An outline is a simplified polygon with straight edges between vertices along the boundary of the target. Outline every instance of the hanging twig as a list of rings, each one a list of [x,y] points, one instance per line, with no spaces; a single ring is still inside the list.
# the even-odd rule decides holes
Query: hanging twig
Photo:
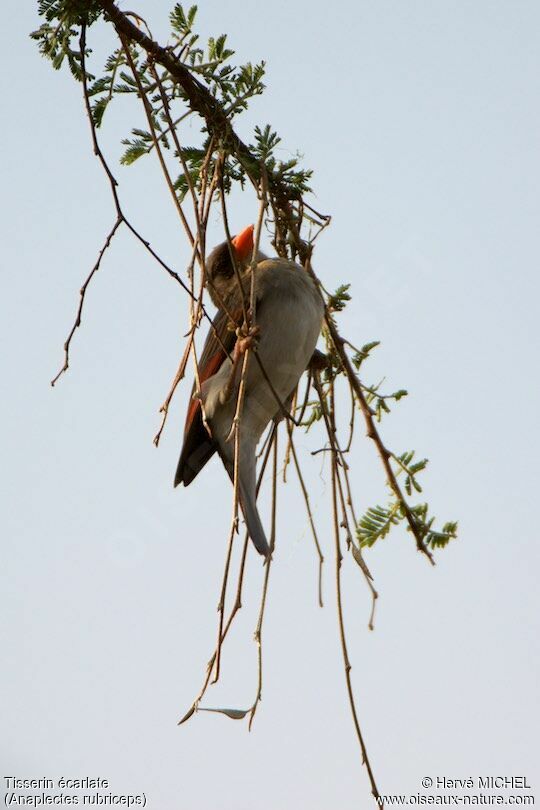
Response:
[[[313,383],[318,394],[322,413],[326,429],[330,444],[329,450],[336,467],[336,477],[343,507],[345,528],[347,532],[347,537],[352,543],[352,538],[346,514],[345,505],[341,483],[339,476],[341,458],[339,446],[337,439],[335,424],[333,422],[333,408],[328,408],[319,376],[319,372],[316,370],[313,375]],[[360,567],[364,576],[364,578],[371,592],[372,602],[369,624],[370,629],[373,629],[373,622],[375,607],[375,601],[379,597],[372,583],[373,578],[363,558],[360,548],[353,541],[351,548],[354,558]],[[337,511],[334,517],[336,521],[338,520]]]
[[[152,108],[146,94],[129,48],[129,43],[124,35],[120,34],[120,39],[122,43],[127,60],[139,91],[139,95],[143,104],[150,132],[163,174],[172,197],[178,214],[190,243],[193,247],[195,241],[194,237],[175,190],[174,185],[166,164],[159,140],[159,136],[156,132],[152,112]]]
[[[339,629],[348,695],[354,726],[362,754],[362,762],[366,767],[371,787],[371,791],[379,807],[384,807],[375,780],[359,723],[350,674],[351,670],[345,631],[342,600],[341,581],[341,570],[342,558],[339,534],[336,485],[337,467],[337,457],[332,453],[332,497],[336,566],[335,570],[336,576],[336,595]]]
[[[162,417],[159,429],[154,438],[154,443],[157,448],[168,415],[169,407],[179,382],[183,379],[190,354],[192,350],[195,333],[195,329],[198,328],[203,310],[203,297],[206,271],[205,264],[205,234],[211,207],[212,198],[218,178],[214,175],[208,189],[206,179],[203,180],[201,192],[201,209],[196,213],[197,219],[197,234],[193,248],[190,266],[192,271],[196,256],[198,256],[201,264],[201,278],[199,291],[196,301],[196,309],[193,308],[193,296],[190,300],[190,315],[191,325],[188,335],[188,342],[168,394],[160,410]],[[212,325],[214,335],[225,354],[229,354],[222,341],[221,337]],[[211,155],[212,143],[210,143],[203,166],[204,176],[206,178],[206,167]],[[192,288],[193,293],[193,276],[191,272]],[[205,204],[206,194],[208,190],[207,203]],[[198,366],[196,374],[198,378]]]
[[[107,236],[104,244],[98,255],[96,262],[82,286],[79,295],[79,302],[75,320],[68,336],[64,344],[64,363],[63,365],[51,382],[51,386],[54,386],[57,381],[69,368],[70,351],[70,345],[75,332],[80,326],[82,319],[82,315],[85,299],[87,289],[95,274],[99,269],[103,256],[110,245],[113,238],[116,232],[124,220],[118,215],[115,223]]]
[[[292,429],[289,425],[288,429],[289,441],[289,446],[291,450],[293,459],[303,496],[310,525],[311,531],[319,560],[318,573],[318,602],[320,607],[323,607],[322,586],[322,577],[324,558],[321,548],[313,516],[308,493],[301,470],[292,436]]]
[[[246,532],[239,570],[239,574],[235,599],[221,636],[221,643],[222,645],[236,616],[242,605],[242,590],[245,564],[249,542],[249,539]],[[189,719],[197,709],[200,701],[206,692],[212,676],[217,656],[217,646],[207,665],[207,674],[202,687],[197,697],[188,711],[178,723],[181,724]],[[263,480],[267,465],[273,446],[276,430],[276,425],[274,424],[269,436],[269,440],[259,474],[257,484],[256,491],[258,495]]]
[[[272,498],[271,515],[270,554],[266,563],[264,580],[259,613],[254,639],[257,646],[258,675],[257,688],[255,699],[250,710],[249,717],[248,729],[251,730],[256,711],[259,703],[262,697],[263,675],[262,630],[268,590],[269,579],[276,538],[277,485],[278,425],[276,427],[273,442]]]

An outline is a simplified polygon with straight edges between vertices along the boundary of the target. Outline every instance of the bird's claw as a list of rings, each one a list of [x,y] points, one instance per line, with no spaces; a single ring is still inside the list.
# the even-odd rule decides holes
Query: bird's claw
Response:
[[[256,325],[246,330],[242,329],[237,330],[237,340],[235,346],[235,360],[237,360],[244,355],[246,351],[254,349],[258,340],[260,333],[260,327]]]

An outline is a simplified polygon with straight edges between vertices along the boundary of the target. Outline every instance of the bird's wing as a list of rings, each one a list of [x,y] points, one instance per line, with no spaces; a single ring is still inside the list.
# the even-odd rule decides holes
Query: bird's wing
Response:
[[[174,487],[181,483],[186,486],[191,482],[216,451],[217,446],[209,434],[203,423],[200,399],[193,397],[196,387],[194,382],[185,424],[183,445],[174,480]],[[229,328],[230,324],[229,315],[223,310],[219,310],[213,321],[205,342],[199,362],[199,380],[201,384],[217,372],[226,358],[233,351],[236,340],[235,330]],[[240,322],[242,315],[241,309],[234,311],[228,307],[228,311]]]

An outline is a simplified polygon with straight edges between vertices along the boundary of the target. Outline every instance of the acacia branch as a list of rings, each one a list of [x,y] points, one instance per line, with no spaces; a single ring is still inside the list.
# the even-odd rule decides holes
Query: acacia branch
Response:
[[[372,411],[366,400],[363,389],[344,347],[343,342],[331,317],[326,315],[326,325],[331,336],[332,342],[341,362],[348,380],[357,398],[367,429],[366,434],[374,443],[385,471],[388,483],[400,504],[412,533],[416,540],[417,550],[425,555],[432,565],[436,565],[433,556],[425,544],[419,529],[418,523],[403,493],[390,463],[391,453],[385,446],[375,424]]]
[[[250,150],[234,131],[227,115],[220,104],[203,84],[179,61],[174,57],[169,49],[164,48],[138,28],[129,19],[115,4],[112,0],[98,0],[99,4],[116,27],[117,31],[138,44],[152,57],[153,61],[162,65],[182,88],[187,102],[192,110],[196,111],[205,119],[210,133],[214,135],[243,161],[248,175],[257,183],[260,179],[260,169]]]
[[[120,33],[142,47],[154,61],[163,66],[180,86],[191,109],[200,114],[205,120],[209,133],[215,137],[227,151],[234,153],[242,165],[251,181],[258,189],[261,179],[261,164],[253,155],[250,149],[235,132],[227,113],[219,102],[199,80],[193,76],[189,69],[173,56],[170,49],[164,48],[138,28],[115,4],[112,0],[96,0]],[[270,193],[278,200],[299,199],[300,194],[288,187],[276,173],[269,173],[267,180]]]

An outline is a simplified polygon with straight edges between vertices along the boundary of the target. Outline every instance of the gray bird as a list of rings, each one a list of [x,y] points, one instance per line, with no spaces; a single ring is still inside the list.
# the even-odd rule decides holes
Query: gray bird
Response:
[[[230,478],[234,480],[235,438],[229,438],[235,413],[242,366],[241,355],[248,343],[257,352],[261,365],[254,356],[250,356],[240,424],[238,470],[239,499],[249,535],[259,553],[268,558],[270,550],[256,505],[256,447],[267,425],[282,414],[282,407],[292,395],[313,354],[320,333],[324,310],[321,296],[309,274],[299,265],[281,258],[269,258],[259,252],[254,270],[250,270],[253,247],[253,225],[249,225],[232,240],[236,266],[242,279],[248,307],[252,272],[255,272],[256,320],[257,338],[238,339],[231,322],[231,315],[237,327],[243,323],[242,298],[227,242],[218,245],[207,258],[207,289],[218,310],[206,340],[199,362],[200,390],[194,390],[187,412],[183,445],[173,484],[188,486],[217,450]],[[202,422],[201,399],[210,433]]]

